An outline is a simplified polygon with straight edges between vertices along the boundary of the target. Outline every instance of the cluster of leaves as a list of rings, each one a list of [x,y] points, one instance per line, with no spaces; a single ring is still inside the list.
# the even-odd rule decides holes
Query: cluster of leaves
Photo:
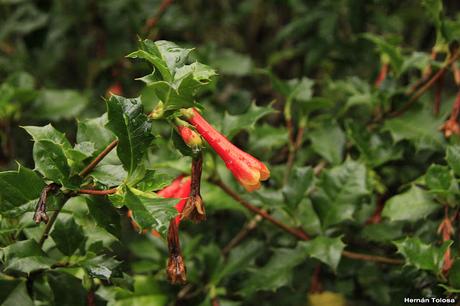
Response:
[[[196,52],[164,40],[141,40],[139,50],[122,41],[135,41],[131,32],[142,32],[141,20],[148,19],[148,1],[111,1],[92,4],[78,0],[66,6],[50,0],[43,8],[25,0],[0,3],[7,17],[1,21],[0,70],[7,73],[0,86],[0,120],[16,127],[18,121],[29,136],[16,132],[22,139],[33,139],[33,149],[6,158],[13,170],[0,172],[0,303],[67,305],[166,305],[174,303],[192,305],[252,305],[259,302],[268,305],[324,305],[324,299],[333,299],[336,304],[402,304],[404,296],[457,296],[460,289],[459,240],[452,232],[458,228],[460,145],[458,135],[446,139],[439,129],[449,115],[457,89],[447,67],[440,113],[433,114],[433,95],[428,91],[398,117],[392,115],[406,104],[428,66],[435,72],[445,65],[444,59],[433,59],[425,47],[433,45],[436,52],[451,55],[460,27],[459,16],[447,16],[441,1],[435,0],[399,5],[385,1],[370,1],[365,6],[359,1],[291,1],[281,7],[277,1],[248,1],[238,4],[236,11],[227,2],[203,3],[173,4],[159,22],[159,33],[198,45]],[[178,199],[160,199],[155,192],[168,185],[177,175],[190,172],[190,152],[170,125],[182,107],[201,107],[205,116],[231,140],[269,165],[272,177],[259,191],[247,195],[210,150],[205,151],[202,193],[209,219],[200,225],[181,224],[181,236],[189,283],[184,288],[168,285],[165,274],[167,251],[164,236],[170,219],[176,215],[174,205]],[[71,38],[79,19],[64,19],[71,12],[101,11],[101,17],[84,21],[90,34],[79,50],[90,50],[97,42],[104,51],[88,62],[85,52],[76,53],[71,62],[81,68],[76,75],[62,72],[66,51],[78,45]],[[277,221],[312,238],[300,240],[270,223],[256,218],[214,182],[221,180],[243,200],[269,212]],[[47,194],[46,204],[51,226],[35,224],[32,217],[46,185],[59,184],[59,190]],[[105,100],[106,110],[101,116],[101,103],[91,103],[115,80],[123,82],[123,90],[137,98],[113,95]],[[135,232],[129,223],[127,208],[141,229],[156,229],[164,238]],[[87,174],[86,166],[116,141],[116,147]],[[376,86],[373,78],[385,63],[390,69],[382,83]],[[404,36],[406,21],[417,24],[409,38]],[[107,69],[127,71],[124,77],[106,76]],[[108,195],[83,195],[81,190],[105,191]],[[81,116],[76,129],[65,127],[77,115]],[[2,127],[4,147],[12,136]],[[119,57],[128,53],[134,64],[128,64]],[[39,32],[43,45],[30,38]],[[61,73],[68,78],[45,77]],[[427,31],[437,37],[423,38]],[[417,21],[408,11],[423,18]],[[233,244],[243,231],[244,238]],[[244,31],[234,30],[237,23]],[[16,158],[21,164],[11,165]]]

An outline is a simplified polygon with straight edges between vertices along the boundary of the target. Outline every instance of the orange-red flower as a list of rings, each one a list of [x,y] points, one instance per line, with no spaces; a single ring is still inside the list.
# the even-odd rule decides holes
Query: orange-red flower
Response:
[[[213,127],[201,116],[199,112],[194,109],[192,110],[184,110],[183,112],[187,119],[218,154],[225,163],[227,167],[233,174],[238,181],[246,190],[250,192],[260,188],[260,181],[267,180],[270,176],[270,172],[266,166],[260,161],[249,154],[241,150],[234,145],[224,136]]]

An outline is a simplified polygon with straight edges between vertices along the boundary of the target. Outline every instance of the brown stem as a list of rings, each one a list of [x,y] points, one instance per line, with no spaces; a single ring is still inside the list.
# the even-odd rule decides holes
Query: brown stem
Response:
[[[257,215],[249,221],[245,225],[230,241],[222,250],[222,254],[225,256],[236,246],[242,241],[246,238],[249,233],[256,228],[257,224],[263,219],[260,215]]]
[[[446,64],[439,70],[438,70],[434,76],[419,89],[415,92],[406,104],[400,109],[394,112],[389,115],[390,117],[394,117],[398,116],[402,114],[410,108],[423,94],[435,84],[437,80],[439,80],[442,76],[447,70],[449,66],[459,58],[460,53],[457,49],[454,54],[450,57]]]
[[[97,165],[101,160],[117,146],[118,142],[118,140],[114,140],[86,167],[79,173],[79,176],[84,177],[88,175]]]
[[[60,212],[67,201],[71,196],[69,195],[65,195],[64,198],[63,202],[53,214],[46,225],[46,226],[42,234],[38,243],[39,246],[42,247],[45,241],[48,237],[49,233],[51,230]]]
[[[442,99],[442,91],[444,83],[444,75],[443,73],[436,83],[435,96],[434,109],[434,113],[436,116],[439,115]]]
[[[308,235],[302,231],[288,226],[279,221],[274,218],[269,214],[263,210],[256,207],[252,205],[243,199],[234,191],[220,180],[214,180],[213,183],[222,189],[226,193],[249,210],[259,215],[263,218],[299,239],[299,240],[306,241],[310,239]],[[389,258],[381,256],[358,253],[344,250],[342,253],[343,256],[353,259],[391,264],[399,265],[405,262],[402,260]]]
[[[241,198],[238,194],[220,180],[217,180],[213,182],[218,186],[225,192],[242,205],[249,210],[259,215],[263,218],[274,224],[294,236],[302,240],[307,240],[310,238],[305,233],[297,229],[288,226],[273,218],[270,214],[263,210],[249,203],[245,200]]]
[[[290,142],[288,158],[287,160],[285,173],[284,184],[287,184],[289,175],[290,171],[291,172],[295,159],[297,151],[301,146],[305,129],[303,126],[300,126],[297,133],[297,134],[294,140],[292,125],[292,121],[288,119],[287,123],[291,122],[290,123],[290,125],[288,124],[289,135]]]
[[[107,195],[116,193],[118,189],[117,188],[113,188],[111,189],[103,190],[85,189],[81,189],[76,191],[77,193],[82,194],[99,195]]]

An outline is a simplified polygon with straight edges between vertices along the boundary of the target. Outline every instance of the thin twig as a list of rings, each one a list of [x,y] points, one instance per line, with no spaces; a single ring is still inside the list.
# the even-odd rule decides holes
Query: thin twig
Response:
[[[266,212],[254,206],[243,199],[234,191],[220,180],[216,180],[212,181],[226,193],[249,210],[259,215],[263,218],[269,221],[275,225],[299,239],[299,240],[306,241],[310,239],[308,235],[302,231],[288,226],[277,220],[270,215]],[[381,256],[375,255],[371,255],[353,252],[344,250],[342,253],[343,256],[353,259],[391,264],[399,265],[405,262],[402,260],[389,258]]]
[[[222,250],[222,254],[225,256],[236,246],[242,241],[246,238],[249,233],[256,228],[257,224],[262,220],[261,216],[257,214],[257,215],[245,224],[244,226],[230,241]]]
[[[295,138],[290,134],[294,132],[293,131],[289,131],[290,137],[289,136],[290,142],[288,158],[286,165],[286,171],[285,175],[284,184],[287,184],[289,175],[290,171],[291,172],[295,159],[297,151],[301,146],[302,144],[303,136],[305,129],[305,127],[300,126],[298,130],[297,134]],[[291,124],[291,130],[292,128],[292,122]]]
[[[79,173],[79,176],[84,177],[88,175],[97,165],[101,160],[117,146],[118,142],[118,140],[114,140],[86,167]]]
[[[116,188],[111,188],[113,189],[101,190],[89,189],[85,189],[77,190],[76,192],[80,194],[100,195],[107,195],[116,193],[118,189]]]
[[[72,195],[64,195],[64,199],[62,205],[59,205],[50,218],[42,234],[38,243],[39,246],[42,247],[45,241],[48,237],[49,233],[51,230],[60,212],[71,196]]]
[[[214,183],[218,186],[225,192],[246,208],[254,213],[258,214],[263,218],[276,225],[277,226],[302,240],[307,240],[310,238],[305,233],[297,229],[288,226],[273,218],[270,214],[263,210],[251,204],[245,200],[240,197],[239,195],[220,180],[215,180]]]
[[[398,116],[402,114],[410,108],[419,98],[439,80],[444,74],[451,64],[455,62],[460,56],[460,52],[456,51],[450,58],[443,67],[434,74],[434,76],[419,89],[418,89],[404,106],[400,109],[394,112],[389,114],[390,117],[394,117]]]

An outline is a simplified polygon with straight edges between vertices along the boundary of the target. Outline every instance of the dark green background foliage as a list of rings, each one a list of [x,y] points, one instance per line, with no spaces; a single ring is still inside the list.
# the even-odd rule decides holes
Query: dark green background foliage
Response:
[[[159,14],[160,1],[128,0],[0,0],[0,167],[0,278],[0,305],[326,305],[323,299],[332,298],[336,305],[402,305],[404,297],[455,297],[460,292],[459,221],[460,142],[457,134],[447,139],[439,129],[448,118],[457,92],[450,66],[445,72],[440,114],[433,114],[434,86],[399,116],[390,116],[408,102],[411,90],[429,66],[435,73],[443,66],[450,47],[453,52],[460,37],[460,3],[455,0],[395,1],[383,0],[263,1],[199,0],[175,1]],[[170,285],[166,279],[167,246],[164,237],[176,200],[153,198],[153,192],[166,186],[177,175],[190,172],[190,156],[167,120],[150,120],[147,116],[161,100],[168,120],[175,117],[181,107],[199,106],[207,119],[241,148],[268,164],[272,176],[258,191],[248,194],[237,184],[211,149],[205,150],[202,195],[209,216],[205,223],[181,223],[181,242],[189,281],[184,287]],[[265,220],[258,219],[215,184],[218,177],[250,203],[271,213],[279,222],[302,230],[312,238],[303,242]],[[48,215],[60,211],[48,238],[41,244],[46,224],[36,225],[31,218],[42,190],[50,182],[62,186],[47,196]],[[85,179],[77,174],[115,138],[120,143]],[[74,196],[77,189],[106,189],[120,186],[118,194],[107,196]],[[136,233],[126,215],[129,207],[141,228],[156,229],[164,238]],[[247,224],[256,224],[235,247],[225,247]],[[438,229],[447,214],[454,231],[444,239]],[[362,258],[361,253],[395,259],[398,264],[387,264]],[[383,64],[388,63],[389,73],[379,87],[374,83]],[[454,263],[448,272],[442,270],[448,248]],[[144,41],[145,38],[175,42],[181,48],[172,50],[172,43]],[[107,97],[115,85],[122,89],[118,96]],[[378,206],[383,208],[380,221],[372,217]],[[288,123],[300,137],[290,140]],[[433,46],[438,53],[436,60],[429,57]]]

